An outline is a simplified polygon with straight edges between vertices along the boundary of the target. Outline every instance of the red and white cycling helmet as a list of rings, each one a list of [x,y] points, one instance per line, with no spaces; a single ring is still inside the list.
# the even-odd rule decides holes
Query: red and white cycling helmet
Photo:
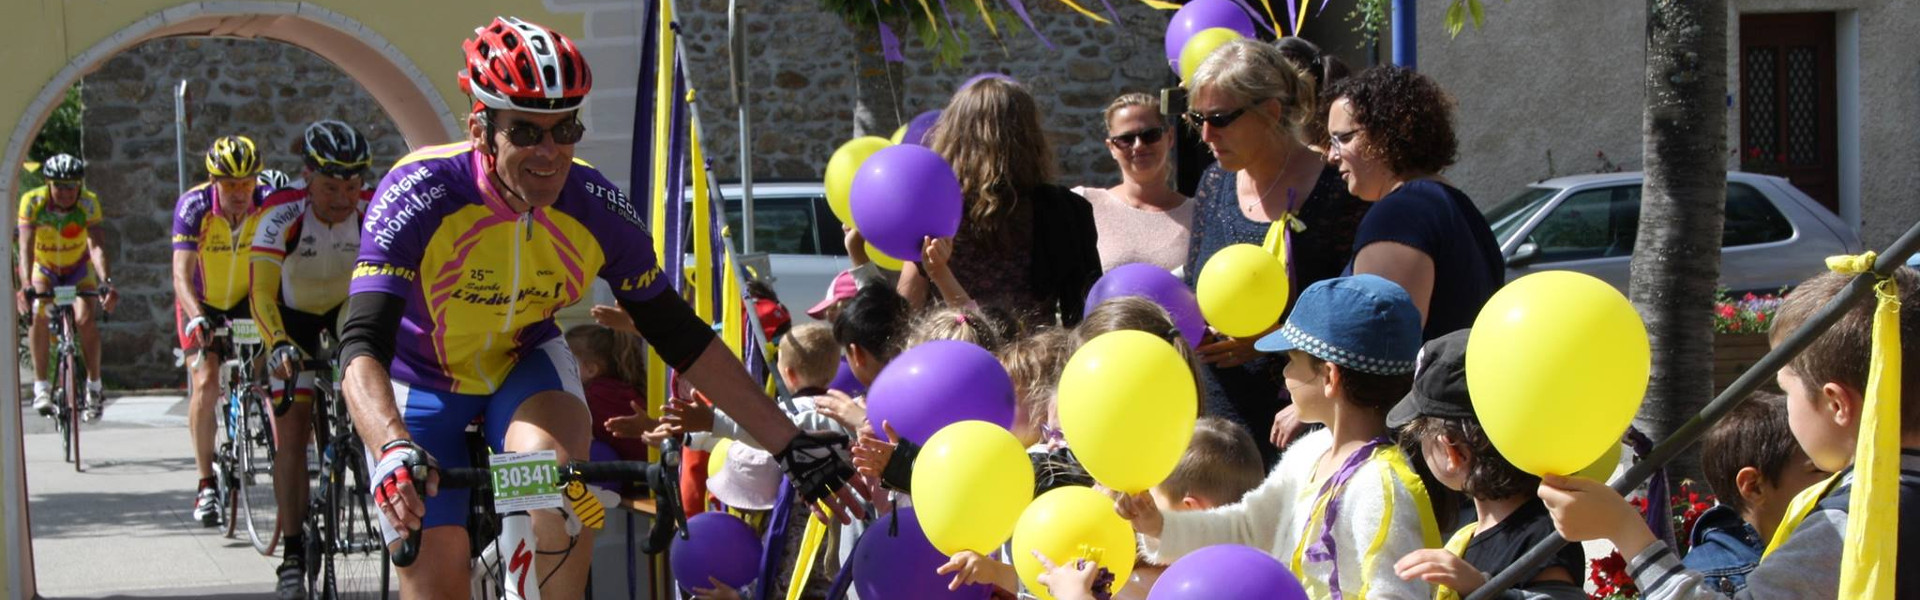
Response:
[[[489,25],[475,29],[476,37],[462,42],[467,66],[459,74],[460,87],[487,108],[544,113],[564,113],[576,110],[592,87],[592,77],[584,56],[567,37],[549,28],[513,17],[496,17]]]

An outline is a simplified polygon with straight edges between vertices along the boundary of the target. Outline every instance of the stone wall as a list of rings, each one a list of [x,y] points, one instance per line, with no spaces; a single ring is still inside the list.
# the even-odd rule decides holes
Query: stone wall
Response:
[[[188,186],[206,179],[201,153],[215,137],[233,133],[247,135],[259,145],[267,166],[298,177],[301,164],[296,147],[308,122],[328,118],[350,122],[372,140],[376,164],[390,164],[406,152],[405,144],[392,122],[364,90],[326,60],[298,47],[274,42],[205,38],[156,39],[115,57],[84,79],[85,158],[90,161],[88,184],[102,199],[109,261],[123,301],[110,322],[103,325],[105,380],[112,387],[180,386],[185,373],[173,365],[176,342],[172,312],[170,228],[177,192],[173,87],[186,78],[193,101],[191,125],[186,134]]]
[[[1099,114],[1113,97],[1130,90],[1148,92],[1172,83],[1161,44],[1168,14],[1132,1],[1111,2],[1121,21],[1102,25],[1052,0],[1027,2],[1034,22],[1056,48],[1049,49],[1017,20],[998,20],[1000,39],[996,41],[967,3],[949,3],[972,45],[960,63],[943,67],[906,29],[898,27],[907,64],[900,70],[904,101],[897,107],[877,107],[884,120],[903,121],[925,110],[942,108],[952,91],[970,76],[989,71],[1008,73],[1029,86],[1042,107],[1044,125],[1059,163],[1057,182],[1067,185],[1118,183],[1117,169],[1101,143],[1106,131]],[[878,37],[854,30],[837,17],[820,11],[815,0],[796,0],[788,2],[752,2],[744,12],[751,43],[747,58],[753,90],[750,100],[756,178],[818,179],[835,147],[853,136],[858,52],[878,53],[878,48],[860,48],[860,42]],[[693,85],[699,90],[700,117],[717,176],[737,178],[737,106],[730,97],[726,39],[726,0],[694,0],[680,5]],[[1103,12],[1098,2],[1081,5]]]

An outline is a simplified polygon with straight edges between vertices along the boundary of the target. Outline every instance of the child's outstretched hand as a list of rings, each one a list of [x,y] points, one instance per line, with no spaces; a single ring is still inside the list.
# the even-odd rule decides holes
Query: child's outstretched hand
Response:
[[[691,587],[696,600],[741,600],[742,597],[737,590],[714,578],[710,577],[708,582],[715,587],[709,588]]]
[[[659,426],[659,421],[648,415],[645,407],[637,402],[630,402],[630,407],[634,410],[633,414],[609,418],[603,423],[610,434],[617,438],[643,438]]]
[[[962,551],[953,555],[949,561],[936,571],[941,575],[956,575],[949,585],[949,591],[957,591],[962,585],[981,584],[993,585],[1009,592],[1016,592],[1019,588],[1019,581],[1017,572],[1013,566],[986,557],[971,551]]]
[[[849,225],[843,224],[843,247],[848,251],[850,264],[857,268],[872,261],[866,251],[866,244],[863,235],[855,228]]]
[[[866,418],[866,407],[859,401],[838,390],[830,390],[825,394],[816,398],[817,411],[839,423],[849,431],[871,431]]]
[[[1445,586],[1463,595],[1468,595],[1485,585],[1488,577],[1462,558],[1444,549],[1423,549],[1408,554],[1395,563],[1395,574],[1403,580],[1411,581],[1416,579],[1432,584]]]
[[[672,425],[681,432],[703,432],[712,430],[714,421],[714,408],[699,401],[680,398],[671,398],[664,408],[665,415],[661,421]]]
[[[668,438],[676,436],[680,434],[671,424],[661,423],[652,430],[640,437],[644,443],[657,448],[662,446]]]
[[[858,472],[868,477],[878,479],[886,469],[897,447],[896,441],[901,438],[888,423],[882,423],[885,434],[885,440],[871,432],[863,432],[853,449],[853,462]]]
[[[1638,511],[1606,484],[1588,479],[1548,474],[1543,477],[1537,492],[1551,513],[1556,530],[1569,541],[1584,541],[1604,538],[1614,543],[1624,557],[1633,557],[1657,541]]]
[[[1121,497],[1116,501],[1115,508],[1117,514],[1122,518],[1130,521],[1137,532],[1157,539],[1162,532],[1164,521],[1162,513],[1150,495],[1145,492]]]
[[[598,324],[616,331],[638,335],[638,331],[631,316],[618,306],[596,305],[590,309],[590,315]]]
[[[1099,576],[1101,569],[1092,562],[1084,560],[1076,560],[1064,565],[1056,565],[1038,550],[1034,550],[1033,554],[1040,564],[1043,572],[1036,578],[1058,600],[1096,600],[1093,588]]]

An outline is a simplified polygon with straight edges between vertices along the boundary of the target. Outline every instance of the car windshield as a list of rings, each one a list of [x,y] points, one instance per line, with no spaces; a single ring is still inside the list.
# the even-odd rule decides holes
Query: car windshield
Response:
[[[1491,208],[1484,215],[1497,239],[1503,246],[1527,220],[1537,212],[1561,190],[1555,188],[1528,187]]]

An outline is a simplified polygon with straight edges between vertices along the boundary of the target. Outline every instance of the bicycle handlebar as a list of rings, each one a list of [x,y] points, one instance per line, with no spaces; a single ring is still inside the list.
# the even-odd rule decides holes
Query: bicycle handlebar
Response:
[[[614,481],[645,484],[656,493],[657,513],[645,550],[651,554],[665,548],[666,539],[678,529],[684,537],[685,519],[679,503],[677,486],[679,475],[678,448],[674,447],[671,453],[663,450],[662,457],[672,457],[660,463],[641,461],[572,461],[561,465],[559,482],[564,483],[576,481]],[[435,468],[439,475],[437,487],[488,489],[492,482],[491,471],[485,468]],[[422,536],[422,530],[410,530],[398,549],[393,552],[391,560],[396,567],[409,567],[417,558]],[[419,476],[430,468],[422,464],[409,465],[416,474],[416,481],[425,481]],[[662,489],[668,481],[672,482],[671,489]]]

